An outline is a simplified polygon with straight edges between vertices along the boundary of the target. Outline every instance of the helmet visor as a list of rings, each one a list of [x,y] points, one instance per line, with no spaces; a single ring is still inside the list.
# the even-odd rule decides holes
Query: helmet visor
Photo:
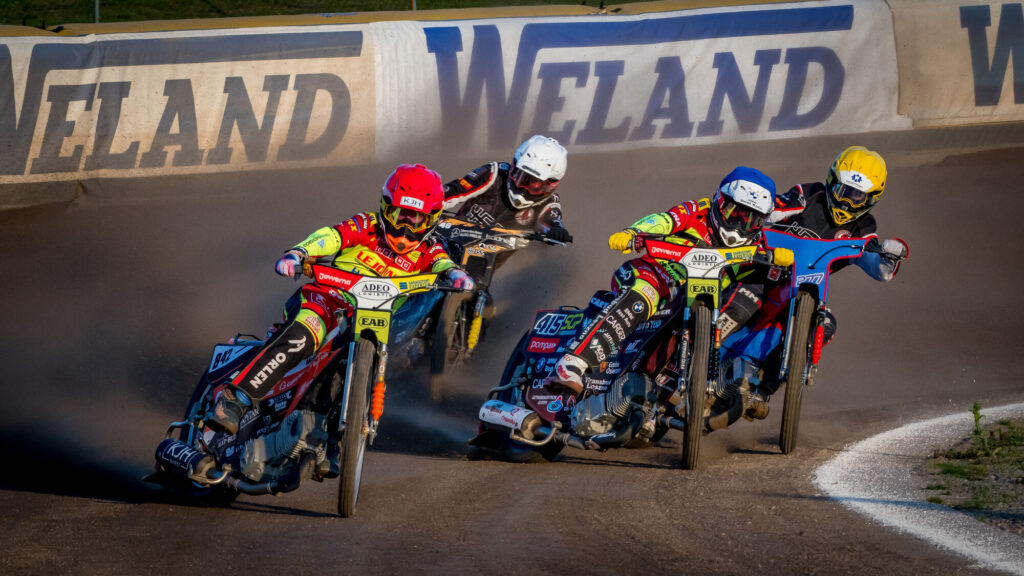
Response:
[[[721,199],[719,209],[722,219],[723,226],[730,230],[737,230],[746,233],[754,231],[762,226],[764,215],[748,207],[736,203],[720,195]]]
[[[533,197],[542,197],[551,194],[558,185],[559,180],[543,180],[527,173],[518,167],[515,167],[511,172],[510,177],[515,186],[526,193],[526,195]]]
[[[402,207],[386,204],[383,209],[383,216],[395,230],[405,228],[414,233],[421,234],[430,230],[437,223],[442,213],[438,211],[432,214],[428,214]]]
[[[852,186],[850,186],[837,181],[830,191],[833,201],[842,206],[852,209],[862,208],[873,204],[878,192],[864,192]]]

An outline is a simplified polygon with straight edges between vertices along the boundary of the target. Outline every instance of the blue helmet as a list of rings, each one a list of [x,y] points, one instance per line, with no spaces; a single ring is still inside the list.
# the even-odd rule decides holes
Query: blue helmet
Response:
[[[710,214],[710,220],[713,230],[727,247],[733,247],[748,244],[758,235],[765,218],[771,213],[775,204],[776,188],[773,180],[757,169],[740,166],[731,171],[722,181],[713,198]]]

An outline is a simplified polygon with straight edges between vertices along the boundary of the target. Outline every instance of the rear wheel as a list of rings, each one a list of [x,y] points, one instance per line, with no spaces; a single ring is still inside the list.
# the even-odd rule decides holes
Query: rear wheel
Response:
[[[690,376],[687,386],[687,398],[686,421],[682,451],[682,468],[689,470],[696,469],[704,419],[704,410],[706,405],[708,368],[711,345],[711,311],[705,302],[698,301],[693,304],[692,311],[693,321]]]
[[[369,433],[369,398],[375,373],[375,346],[370,340],[362,339],[356,343],[349,385],[348,402],[345,413],[346,423],[342,439],[341,470],[338,503],[338,511],[341,516],[347,518],[354,515],[357,505],[365,452]]]
[[[434,333],[431,352],[430,389],[430,398],[434,403],[439,401],[444,397],[445,372],[463,361],[466,353],[466,342],[469,325],[470,316],[467,312],[470,294],[454,292],[448,294],[442,307]]]
[[[788,454],[795,449],[796,444],[803,392],[805,387],[806,369],[810,353],[809,341],[811,329],[811,323],[816,305],[814,297],[804,290],[797,293],[797,299],[792,329],[792,335],[787,362],[787,374],[779,444],[782,454]]]

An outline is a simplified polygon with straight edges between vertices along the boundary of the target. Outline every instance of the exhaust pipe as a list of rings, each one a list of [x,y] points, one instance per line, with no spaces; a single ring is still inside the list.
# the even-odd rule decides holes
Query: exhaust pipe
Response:
[[[520,433],[522,437],[529,440],[533,439],[544,423],[538,414],[534,411],[498,400],[493,399],[486,402],[481,408],[479,414],[479,419],[484,422],[501,427],[509,428]]]
[[[208,476],[208,472],[216,469],[216,462],[213,456],[199,451],[187,444],[178,440],[167,438],[158,445],[155,455],[160,470],[173,475],[205,484],[210,484],[211,480]]]

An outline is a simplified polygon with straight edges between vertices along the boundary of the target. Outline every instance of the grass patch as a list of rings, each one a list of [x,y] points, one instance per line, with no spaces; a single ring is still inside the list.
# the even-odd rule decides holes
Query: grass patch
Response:
[[[952,446],[935,452],[923,465],[922,471],[928,480],[925,490],[942,493],[925,497],[929,503],[945,505],[960,510],[969,511],[978,518],[1024,537],[1024,421],[1002,420],[987,425],[979,403],[972,405],[974,426],[969,436]]]
[[[975,481],[983,479],[985,477],[987,470],[985,466],[974,464],[964,464],[957,462],[937,462],[935,464],[941,474],[952,476],[956,478],[961,478],[970,481]]]

